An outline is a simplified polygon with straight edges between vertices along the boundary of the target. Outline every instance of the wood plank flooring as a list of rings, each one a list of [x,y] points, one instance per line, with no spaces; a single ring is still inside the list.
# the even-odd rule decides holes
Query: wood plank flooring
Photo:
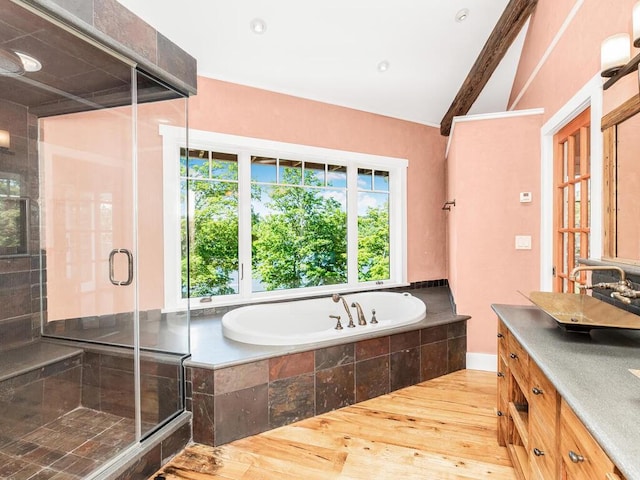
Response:
[[[496,438],[496,378],[494,373],[463,370],[373,399],[218,447],[191,445],[159,471],[167,480],[301,480],[438,479],[516,479],[505,448],[498,445]]]

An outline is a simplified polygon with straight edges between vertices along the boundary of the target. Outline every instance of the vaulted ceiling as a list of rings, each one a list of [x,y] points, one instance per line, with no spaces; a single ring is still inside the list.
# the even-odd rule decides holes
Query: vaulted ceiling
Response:
[[[118,0],[124,5],[197,58],[200,75],[434,126],[439,126],[507,5],[509,0],[336,0],[311,1],[289,0],[183,0],[179,2],[150,2],[146,0]],[[527,28],[520,32],[477,99],[473,102],[469,114],[505,111]],[[257,34],[251,26],[261,20],[262,32]]]

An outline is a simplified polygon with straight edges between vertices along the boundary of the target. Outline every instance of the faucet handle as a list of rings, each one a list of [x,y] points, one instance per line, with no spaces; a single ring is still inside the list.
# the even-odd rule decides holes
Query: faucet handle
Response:
[[[372,316],[370,322],[372,324],[377,324],[378,322],[377,318],[376,317],[376,310],[374,309],[372,309],[371,314],[372,312]]]
[[[338,315],[329,315],[330,318],[338,320],[337,321],[337,323],[335,327],[336,330],[342,330],[343,328],[340,321],[341,317]]]

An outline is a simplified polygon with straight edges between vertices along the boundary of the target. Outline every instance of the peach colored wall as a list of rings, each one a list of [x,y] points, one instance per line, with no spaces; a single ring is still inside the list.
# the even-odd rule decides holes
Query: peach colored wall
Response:
[[[496,316],[489,306],[493,303],[523,304],[528,302],[517,292],[528,293],[539,288],[540,176],[540,142],[539,137],[542,115],[527,115],[519,117],[459,122],[455,124],[447,161],[448,169],[448,197],[456,199],[456,205],[448,214],[448,228],[450,283],[459,312],[472,317],[468,324],[468,351],[476,353],[496,353]],[[515,235],[530,235],[532,239],[532,250],[515,250]],[[519,203],[519,192],[532,192],[532,203]]]
[[[112,286],[108,280],[108,254],[112,248],[133,248],[131,205],[131,122],[129,109],[121,108],[50,118],[42,121],[44,135],[43,150],[45,180],[46,247],[49,261],[49,320],[131,311],[133,304],[131,290]],[[266,91],[203,78],[199,78],[199,95],[189,100],[190,128],[409,159],[408,176],[408,245],[409,282],[446,278],[445,217],[441,209],[445,189],[444,156],[445,140],[436,128]],[[144,310],[163,307],[162,178],[162,145],[158,130],[158,118],[180,126],[180,102],[173,101],[140,105],[138,114],[139,206],[139,306]],[[88,225],[99,217],[101,195],[114,199],[109,223],[102,232]],[[78,218],[75,213],[79,205],[87,217]],[[66,267],[69,260],[76,266],[72,270]]]
[[[544,119],[548,119],[600,70],[600,49],[601,41],[608,36],[622,32],[631,32],[631,11],[636,0],[619,0],[613,1],[585,0],[570,24],[518,103],[513,106],[513,102],[520,93],[524,84],[550,44],[559,27],[564,21],[568,12],[577,1],[539,0],[531,21],[509,103],[510,107],[518,110],[541,107],[545,109]]]
[[[408,159],[408,281],[416,281],[446,278],[445,237],[445,217],[441,209],[445,196],[444,154],[446,139],[440,135],[439,129],[414,123],[235,84],[199,77],[198,94],[189,101],[189,124],[191,128],[314,146],[404,158]]]

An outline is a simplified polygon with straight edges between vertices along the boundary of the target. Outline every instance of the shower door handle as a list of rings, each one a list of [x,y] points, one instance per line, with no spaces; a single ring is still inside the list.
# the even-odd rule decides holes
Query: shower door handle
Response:
[[[112,284],[118,286],[126,286],[131,284],[133,280],[133,256],[131,252],[127,249],[115,249],[110,252],[109,259],[109,279]],[[122,253],[127,256],[128,270],[128,275],[125,281],[120,281],[115,279],[114,266],[114,261],[115,255],[119,254]]]

